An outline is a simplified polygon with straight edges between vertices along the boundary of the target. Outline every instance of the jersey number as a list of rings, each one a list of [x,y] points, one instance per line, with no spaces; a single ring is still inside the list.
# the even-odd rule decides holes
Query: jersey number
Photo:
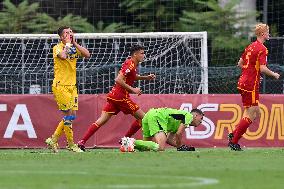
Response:
[[[251,52],[250,50],[249,52],[247,52],[246,56],[247,64],[242,67],[244,68],[248,68],[250,58]]]

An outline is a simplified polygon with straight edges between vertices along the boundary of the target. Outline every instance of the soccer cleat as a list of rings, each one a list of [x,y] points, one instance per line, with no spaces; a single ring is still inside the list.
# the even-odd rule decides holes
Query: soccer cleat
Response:
[[[134,144],[135,140],[134,138],[124,137],[121,139],[121,143],[120,150],[122,152],[133,152],[136,150],[134,149],[135,145]]]
[[[77,144],[77,145],[82,151],[86,151],[85,144],[86,143],[82,140],[80,140]]]
[[[229,146],[231,150],[238,151],[242,151],[242,150],[239,144],[236,144],[232,143],[232,138],[233,140],[234,134],[233,133],[229,133],[228,136],[228,142],[229,140],[228,146]]]
[[[68,151],[71,151],[71,149],[69,145],[67,143],[66,148]]]
[[[230,141],[231,143],[234,136],[234,134],[233,133],[229,133],[228,136],[229,143]]]
[[[182,145],[176,149],[178,150],[176,151],[195,151],[195,147],[192,146]]]
[[[55,153],[58,153],[58,143],[54,141],[51,137],[50,137],[46,139],[45,142],[48,146],[49,149],[53,149],[51,150]]]
[[[67,149],[74,152],[80,152],[78,153],[83,152],[85,152],[79,148],[77,144],[71,144],[73,145],[68,145]]]
[[[242,150],[239,144],[235,144],[231,142],[229,142],[228,145],[229,146],[231,150],[238,151],[242,151]]]

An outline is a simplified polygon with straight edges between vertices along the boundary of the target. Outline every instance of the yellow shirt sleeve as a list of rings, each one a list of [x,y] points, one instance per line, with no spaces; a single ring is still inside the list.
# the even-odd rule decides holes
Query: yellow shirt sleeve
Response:
[[[53,58],[59,57],[58,56],[58,55],[62,50],[62,48],[61,50],[59,45],[55,45],[53,48]]]

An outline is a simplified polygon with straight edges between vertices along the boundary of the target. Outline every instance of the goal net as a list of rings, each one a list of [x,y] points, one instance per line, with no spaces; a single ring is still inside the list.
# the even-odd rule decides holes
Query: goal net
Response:
[[[145,61],[141,63],[138,70],[140,75],[154,73],[157,78],[153,81],[139,81],[138,86],[142,89],[143,93],[150,94],[187,94],[208,93],[208,78],[207,37],[207,32],[183,32],[181,33],[108,33],[76,34],[75,37],[79,43],[86,47],[91,53],[90,59],[78,59],[77,68],[77,81],[80,94],[94,94],[107,93],[114,84],[114,80],[123,62],[129,55],[129,48],[134,44],[139,44],[145,46]],[[44,94],[51,93],[51,88],[53,77],[53,70],[52,47],[60,41],[57,35],[39,34],[2,34],[0,37],[0,88],[1,94],[29,94],[40,93]]]

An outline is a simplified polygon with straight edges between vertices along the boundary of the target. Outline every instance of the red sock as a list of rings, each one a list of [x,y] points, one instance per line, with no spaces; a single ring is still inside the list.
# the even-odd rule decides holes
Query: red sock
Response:
[[[125,137],[130,137],[134,135],[141,127],[141,120],[135,120],[132,124],[130,128],[125,135]]]
[[[95,123],[93,123],[88,129],[84,136],[82,140],[84,141],[84,143],[97,131],[100,127]]]
[[[237,144],[239,140],[246,131],[249,126],[252,122],[249,118],[245,117],[243,118],[242,118],[235,130],[233,132],[234,138],[233,136],[232,143]]]

